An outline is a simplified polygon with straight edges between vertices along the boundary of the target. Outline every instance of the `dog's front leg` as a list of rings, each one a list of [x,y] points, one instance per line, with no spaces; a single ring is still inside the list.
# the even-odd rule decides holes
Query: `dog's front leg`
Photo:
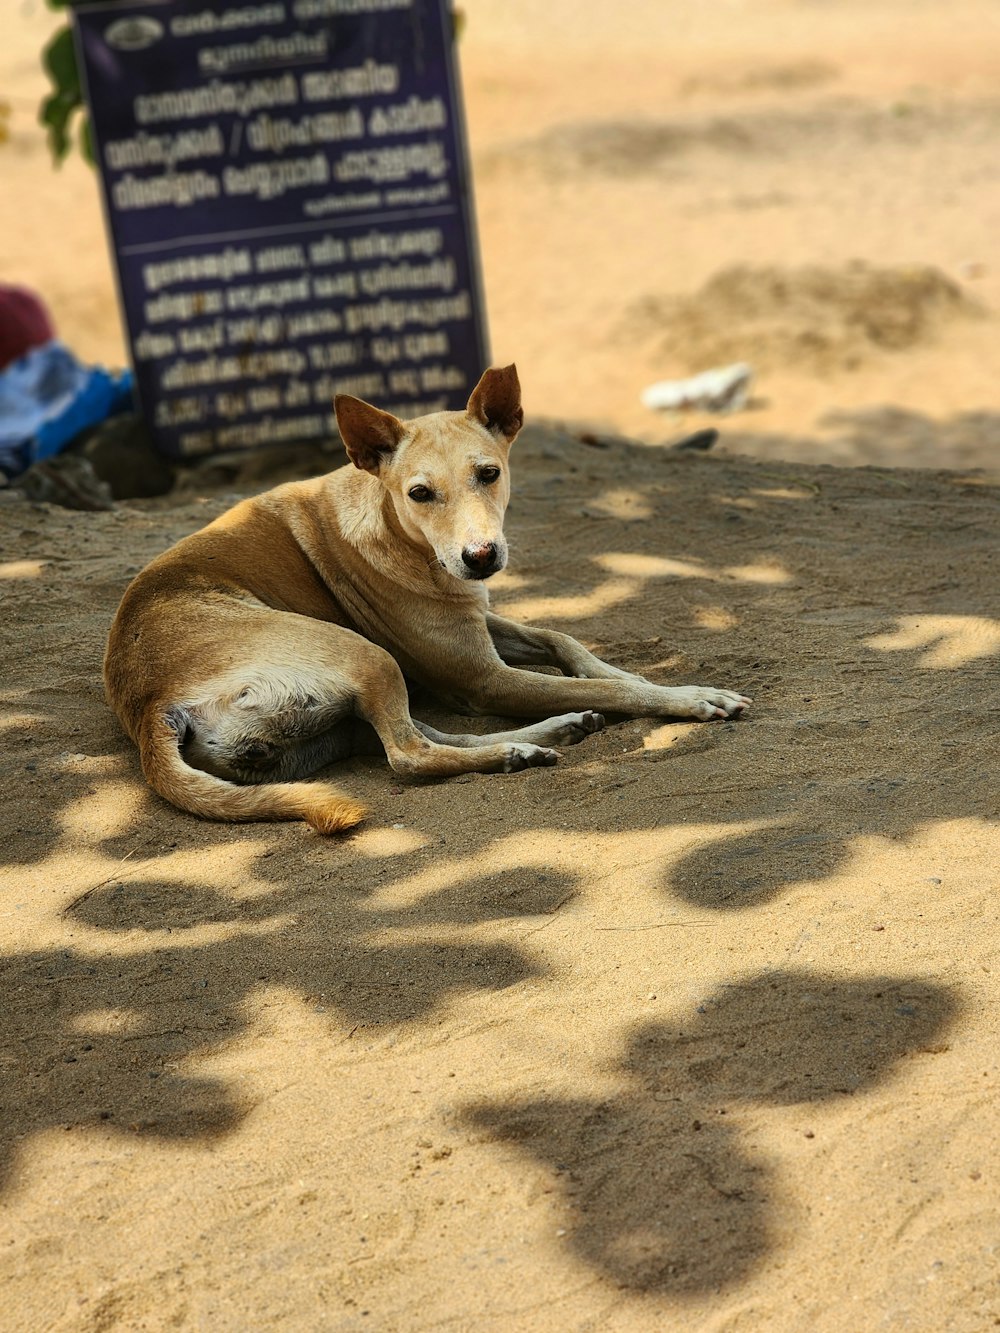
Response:
[[[497,652],[505,663],[513,667],[539,665],[557,667],[564,675],[588,679],[617,679],[649,684],[643,678],[615,667],[601,660],[570,636],[556,631],[523,625],[490,612],[487,616],[487,626]]]
[[[354,713],[374,730],[394,771],[412,778],[441,778],[471,772],[513,772],[529,767],[554,764],[558,757],[551,744],[574,744],[603,726],[603,720],[587,709],[574,716],[556,719],[552,727],[535,726],[514,732],[477,737],[469,735],[449,736],[411,719],[406,685],[398,663],[388,652],[364,640],[354,645],[352,656]],[[336,630],[340,635],[349,635],[350,631]]]
[[[634,716],[658,716],[706,720],[739,716],[749,707],[751,699],[732,691],[702,686],[666,687],[648,682],[639,677],[576,677],[556,676],[521,670],[499,661],[467,676],[463,692],[481,711],[514,716],[547,716],[571,710],[583,709]]]

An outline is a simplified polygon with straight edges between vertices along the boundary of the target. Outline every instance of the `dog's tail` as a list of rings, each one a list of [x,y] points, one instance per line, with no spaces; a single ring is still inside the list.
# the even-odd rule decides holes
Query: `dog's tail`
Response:
[[[142,767],[147,780],[157,793],[181,809],[208,819],[236,822],[303,819],[321,834],[333,834],[355,827],[368,814],[364,807],[329,784],[320,782],[286,782],[239,785],[187,765],[180,751],[180,737],[166,714],[160,710],[151,710],[143,720],[138,739]]]

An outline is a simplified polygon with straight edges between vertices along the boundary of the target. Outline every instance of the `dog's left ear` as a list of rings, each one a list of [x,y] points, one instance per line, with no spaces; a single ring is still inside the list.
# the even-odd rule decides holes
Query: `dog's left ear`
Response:
[[[516,437],[523,423],[520,386],[515,364],[500,369],[496,368],[489,369],[484,373],[469,399],[467,413],[493,431],[499,431],[510,442]]]
[[[334,403],[338,424],[349,457],[358,468],[377,474],[383,461],[396,449],[405,431],[403,423],[393,415],[352,396],[336,395]]]

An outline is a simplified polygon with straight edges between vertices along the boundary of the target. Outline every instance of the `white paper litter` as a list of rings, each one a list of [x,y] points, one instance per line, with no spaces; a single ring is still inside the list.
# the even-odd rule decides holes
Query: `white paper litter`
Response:
[[[697,409],[713,412],[730,412],[739,410],[746,405],[754,372],[748,364],[737,363],[726,367],[712,369],[686,379],[659,381],[647,387],[641,394],[642,405],[654,410],[673,410]]]

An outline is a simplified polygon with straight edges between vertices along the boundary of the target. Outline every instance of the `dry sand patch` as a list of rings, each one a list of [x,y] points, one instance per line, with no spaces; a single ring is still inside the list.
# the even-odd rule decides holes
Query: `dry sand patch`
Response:
[[[5,621],[3,791],[8,830],[2,874],[4,1305],[15,1326],[79,1330],[184,1327],[587,1329],[874,1327],[980,1330],[998,1316],[992,1155],[997,1105],[996,791],[997,487],[979,474],[822,468],[682,453],[530,425],[516,447],[511,569],[495,586],[499,607],[574,632],[613,661],[665,681],[707,679],[749,690],[757,704],[746,722],[700,726],[622,720],[564,755],[557,768],[414,787],[372,759],[343,765],[336,778],[373,808],[371,824],[343,841],[319,839],[303,826],[204,824],[156,800],[100,695],[99,664],[105,631],[130,570],[225,506],[247,483],[81,515],[13,499],[0,506]]]

